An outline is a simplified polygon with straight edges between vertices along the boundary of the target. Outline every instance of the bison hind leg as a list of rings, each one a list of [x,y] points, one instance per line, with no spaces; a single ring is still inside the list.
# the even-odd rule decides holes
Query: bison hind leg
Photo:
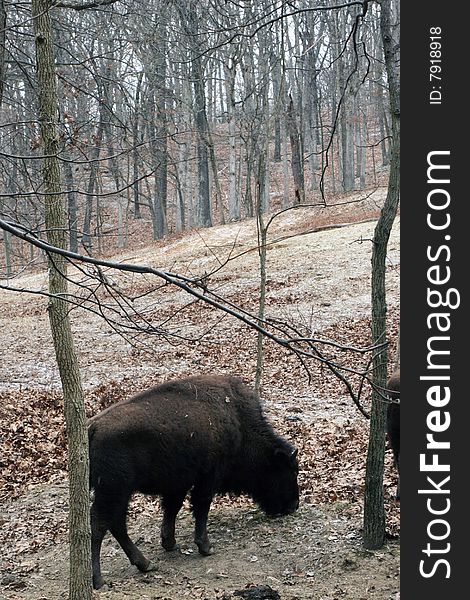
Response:
[[[136,566],[141,572],[146,572],[154,569],[151,563],[136,546],[129,537],[124,516],[124,519],[115,520],[110,526],[110,531],[117,541],[127,556],[131,564]]]
[[[92,537],[91,541],[92,559],[93,583],[93,589],[99,589],[104,585],[104,581],[101,575],[100,556],[102,543],[107,530],[108,529],[104,521],[100,516],[96,508],[96,500],[91,507],[91,533]]]
[[[93,577],[95,588],[101,587],[103,583],[100,572],[99,557],[102,541],[107,530],[113,535],[127,556],[131,564],[136,566],[140,571],[145,572],[154,569],[150,562],[142,553],[132,541],[128,535],[126,521],[128,505],[130,498],[130,494],[119,492],[114,489],[112,494],[101,491],[95,490],[95,498],[92,508],[92,545]]]
[[[213,550],[207,532],[207,523],[209,510],[213,495],[212,490],[208,488],[207,483],[200,485],[195,485],[191,493],[191,501],[192,509],[195,520],[195,535],[194,540],[201,555],[206,556],[213,554]]]
[[[179,550],[179,546],[176,544],[175,533],[175,522],[177,514],[181,508],[187,491],[162,496],[163,518],[161,528],[161,543],[163,548],[167,551]]]

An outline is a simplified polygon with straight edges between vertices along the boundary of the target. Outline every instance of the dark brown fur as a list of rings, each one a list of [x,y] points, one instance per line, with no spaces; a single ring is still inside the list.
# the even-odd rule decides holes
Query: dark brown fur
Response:
[[[134,492],[159,495],[162,499],[163,515],[160,538],[166,550],[175,550],[175,519],[189,490],[195,521],[195,541],[202,555],[212,553],[206,527],[210,504],[214,494],[229,492],[250,494],[268,515],[288,514],[298,507],[297,465],[296,450],[276,434],[263,416],[258,398],[240,379],[224,376],[200,376],[166,383],[110,407],[92,419],[89,425],[90,459],[90,485],[95,494],[91,512],[93,576],[94,587],[99,588],[103,583],[100,570],[100,551],[103,538],[108,529],[115,537],[131,561],[143,572],[151,569],[150,563],[127,536],[126,517],[129,500]]]
[[[391,447],[393,452],[394,460],[398,473],[397,499],[400,498],[400,416],[400,369],[397,369],[391,376],[387,383],[387,393],[391,400],[387,409],[387,431]]]

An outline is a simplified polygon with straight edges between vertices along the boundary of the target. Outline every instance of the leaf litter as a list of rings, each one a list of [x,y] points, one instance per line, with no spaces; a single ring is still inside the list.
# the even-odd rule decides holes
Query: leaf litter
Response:
[[[112,583],[96,596],[102,599],[146,598],[159,599],[195,598],[224,599],[248,585],[268,584],[286,600],[350,598],[395,599],[399,597],[399,505],[393,500],[397,480],[389,448],[386,453],[384,490],[388,540],[381,552],[364,552],[361,543],[365,459],[367,450],[368,423],[353,405],[340,383],[322,367],[312,367],[310,384],[298,361],[271,342],[266,342],[262,392],[263,407],[278,432],[299,446],[301,509],[286,519],[268,520],[248,498],[226,496],[215,499],[209,518],[209,529],[217,553],[204,560],[194,550],[188,502],[178,518],[181,553],[165,554],[158,545],[160,514],[158,500],[137,495],[131,505],[129,520],[131,536],[157,559],[158,571],[144,575],[135,572],[112,539],[107,539],[102,557]],[[45,311],[45,303],[0,293],[0,316],[4,333],[4,360],[0,368],[0,495],[1,575],[0,596],[10,600],[66,597],[67,559],[67,466],[65,424]],[[370,343],[370,322],[368,300],[370,249],[354,241],[372,236],[373,223],[364,223],[289,240],[282,249],[274,246],[268,258],[268,307],[277,316],[303,320],[316,335],[362,348]],[[183,318],[196,329],[201,320],[212,323],[210,339],[175,347],[160,341],[154,355],[106,333],[106,327],[90,314],[72,314],[85,385],[88,416],[140,390],[170,377],[212,372],[234,373],[250,380],[254,371],[256,336],[238,323],[222,319],[199,303],[191,305]],[[219,275],[223,293],[256,307],[256,256],[251,255],[228,265]],[[399,286],[398,231],[391,238],[387,280],[389,288],[388,334],[392,350],[397,336],[399,317],[398,292]],[[194,271],[206,266],[213,257],[204,255],[212,233],[203,231],[205,243],[196,251],[192,242],[190,267],[186,237],[175,240],[176,250],[165,259]],[[164,263],[165,255],[158,247],[139,249],[138,262]],[[179,300],[178,293],[168,294],[158,318],[166,311],[171,315]],[[228,241],[237,227],[233,224],[213,231],[212,236]],[[289,257],[295,255],[295,271],[289,270]],[[247,244],[251,238],[248,233],[237,242]],[[300,227],[299,222],[291,219],[290,227]],[[312,257],[321,261],[312,265]]]

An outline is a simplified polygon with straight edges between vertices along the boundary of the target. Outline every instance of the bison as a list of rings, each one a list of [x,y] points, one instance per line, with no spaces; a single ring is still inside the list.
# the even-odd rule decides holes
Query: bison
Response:
[[[387,382],[387,393],[391,400],[387,408],[387,432],[394,458],[395,465],[398,472],[398,481],[396,497],[399,501],[400,497],[400,405],[399,401],[400,397],[400,369],[396,369]]]
[[[170,381],[113,405],[91,419],[89,423],[90,485],[94,495],[91,512],[93,585],[96,590],[104,584],[100,567],[100,550],[105,533],[109,530],[118,542],[133,565],[143,572],[152,569],[151,563],[129,538],[126,525],[128,505],[133,492],[160,496],[163,513],[161,528],[161,542],[164,549],[170,551],[177,548],[175,537],[175,519],[189,490],[195,525],[195,542],[202,556],[213,553],[206,529],[209,508],[214,495],[229,492],[237,494],[247,493],[268,516],[288,515],[298,508],[299,502],[297,450],[275,433],[263,415],[258,396],[238,378],[225,376],[196,376],[187,379]]]

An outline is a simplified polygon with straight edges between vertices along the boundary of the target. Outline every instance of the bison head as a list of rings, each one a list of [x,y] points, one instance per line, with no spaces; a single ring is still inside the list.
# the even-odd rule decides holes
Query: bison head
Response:
[[[258,503],[263,511],[269,516],[277,516],[286,515],[294,512],[299,507],[299,490],[297,481],[298,473],[297,450],[290,447],[279,447],[275,449],[269,459],[268,463],[259,475],[255,493],[253,495],[254,500]]]

